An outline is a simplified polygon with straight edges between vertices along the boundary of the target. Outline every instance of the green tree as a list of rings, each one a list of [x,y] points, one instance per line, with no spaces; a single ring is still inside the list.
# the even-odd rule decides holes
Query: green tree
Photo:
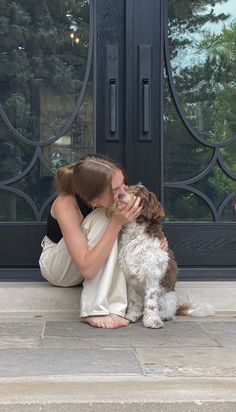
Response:
[[[206,24],[224,22],[229,16],[223,13],[215,14],[214,9],[215,5],[224,3],[226,1],[202,1],[186,2],[178,0],[169,1],[169,43],[173,77],[178,96],[183,110],[191,125],[206,141],[216,143],[224,141],[235,133],[235,86],[232,82],[235,77],[236,63],[234,55],[235,51],[235,40],[234,23],[229,27],[223,26],[221,33],[216,36],[206,31]],[[204,170],[209,163],[213,150],[194,140],[181,123],[172,102],[171,96],[167,92],[166,99],[166,138],[167,144],[166,151],[166,175],[169,180],[175,181],[188,179]],[[186,213],[185,218],[192,220],[211,219],[211,214],[207,212],[203,202],[190,192],[168,189],[167,206],[170,215],[173,219],[180,218]],[[193,185],[207,195],[218,207],[220,200],[236,188],[235,181],[226,176],[217,165],[208,176]],[[221,149],[226,162],[231,165],[231,170],[235,170],[235,157],[231,149]],[[186,59],[185,64],[180,60],[185,58],[189,49],[191,49],[191,58]]]
[[[0,8],[1,12],[0,21],[0,75],[1,103],[10,121],[19,133],[29,140],[36,141],[43,141],[54,136],[62,126],[74,108],[74,103],[78,97],[82,86],[88,54],[89,36],[89,0],[43,0],[39,2],[35,0],[0,0]],[[0,180],[4,180],[14,176],[24,170],[32,158],[34,150],[30,145],[20,142],[1,120],[0,125],[0,153],[1,165]],[[36,202],[39,197],[43,198],[48,196],[53,187],[43,182],[42,170],[37,166],[30,176],[14,185],[29,194]]]

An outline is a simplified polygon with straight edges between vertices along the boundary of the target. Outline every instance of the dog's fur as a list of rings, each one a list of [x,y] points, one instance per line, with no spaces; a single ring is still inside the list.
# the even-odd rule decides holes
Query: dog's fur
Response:
[[[154,193],[150,192],[145,186],[140,185],[129,186],[127,194],[123,195],[121,202],[129,203],[133,196],[139,196],[141,199],[141,204],[143,208],[141,214],[134,222],[127,225],[123,228],[119,242],[119,263],[127,278],[128,296],[128,307],[126,316],[130,321],[134,322],[143,316],[143,320],[144,326],[151,328],[160,328],[164,326],[163,321],[172,319],[177,311],[177,296],[175,290],[176,279],[178,271],[178,267],[171,250],[165,251],[160,248],[160,243],[164,236],[162,229],[162,219],[164,215],[163,207],[157,199]]]

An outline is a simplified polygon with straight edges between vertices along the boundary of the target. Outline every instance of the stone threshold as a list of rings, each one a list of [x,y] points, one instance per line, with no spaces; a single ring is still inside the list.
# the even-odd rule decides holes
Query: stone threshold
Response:
[[[72,312],[79,312],[80,298],[82,287],[65,288],[55,287],[46,282],[0,282],[0,313],[22,313],[53,312],[57,313]],[[236,311],[236,282],[231,281],[227,282],[180,282],[177,282],[177,293],[181,301],[190,300],[199,303],[210,303],[214,308],[216,312],[231,312]]]

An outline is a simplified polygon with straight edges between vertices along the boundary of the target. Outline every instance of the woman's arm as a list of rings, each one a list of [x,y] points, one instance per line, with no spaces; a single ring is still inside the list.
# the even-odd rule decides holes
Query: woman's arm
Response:
[[[59,195],[53,205],[53,214],[59,224],[67,247],[70,255],[82,274],[87,279],[93,279],[106,261],[123,224],[127,224],[135,219],[141,211],[141,207],[138,207],[140,200],[138,197],[132,204],[119,208],[110,220],[108,224],[107,228],[99,241],[93,248],[89,249],[86,239],[80,227],[83,219],[82,213],[80,211],[73,196],[65,195],[67,196]]]

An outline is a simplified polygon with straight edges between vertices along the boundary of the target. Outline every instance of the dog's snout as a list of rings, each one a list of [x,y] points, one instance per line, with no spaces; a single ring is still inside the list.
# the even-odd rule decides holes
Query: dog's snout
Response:
[[[126,191],[125,192],[118,194],[118,198],[120,202],[125,203],[126,203],[126,204],[131,202],[133,198],[131,194]]]

